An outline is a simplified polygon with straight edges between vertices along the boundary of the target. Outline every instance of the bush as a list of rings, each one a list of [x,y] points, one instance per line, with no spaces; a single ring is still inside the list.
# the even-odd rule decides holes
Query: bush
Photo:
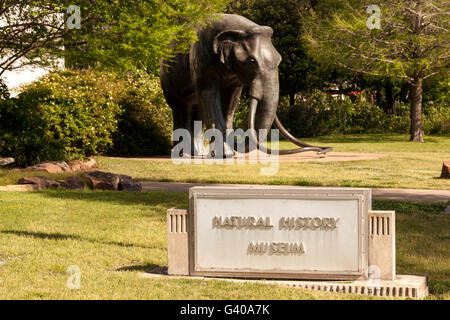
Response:
[[[10,96],[9,91],[6,85],[0,77],[0,100],[7,99],[9,99]]]
[[[119,120],[119,130],[114,133],[114,139],[113,147],[109,153],[116,155],[148,156],[153,155],[169,154],[172,146],[171,135],[173,129],[172,120],[172,112],[170,108],[166,103],[162,90],[160,86],[159,79],[151,77],[146,73],[141,71],[136,73],[129,75],[122,100],[121,99],[120,104],[124,112]]]
[[[306,100],[299,101],[291,108],[286,99],[282,99],[278,111],[278,116],[284,125],[295,135],[301,137],[309,137],[330,134],[386,133],[408,133],[410,125],[410,108],[409,104],[400,103],[395,106],[394,114],[385,113],[379,106],[372,105],[365,101],[357,102],[353,102],[349,97],[345,97],[344,100],[334,98],[320,92],[315,92]],[[427,105],[423,114],[423,126],[426,134],[444,134],[444,123],[450,119],[449,109],[443,105]]]
[[[0,154],[15,157],[19,166],[27,166],[45,160],[64,160],[79,159],[89,156],[109,153],[120,154],[114,147],[115,142],[123,149],[124,145],[130,144],[129,150],[134,150],[149,142],[155,145],[151,148],[143,149],[144,152],[163,151],[170,143],[166,132],[160,126],[154,125],[153,116],[158,118],[154,121],[159,122],[160,113],[156,112],[162,104],[163,114],[167,114],[167,106],[162,101],[158,81],[142,74],[130,76],[120,76],[114,73],[89,70],[75,71],[74,70],[53,73],[24,88],[17,98],[0,100]],[[134,143],[135,138],[141,139]]]

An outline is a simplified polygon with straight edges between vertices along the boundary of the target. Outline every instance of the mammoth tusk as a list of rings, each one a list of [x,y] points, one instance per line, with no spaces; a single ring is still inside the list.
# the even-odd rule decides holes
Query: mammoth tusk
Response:
[[[299,153],[303,152],[312,151],[317,151],[317,154],[325,154],[333,149],[330,147],[319,147],[310,145],[302,142],[289,133],[287,129],[283,126],[275,114],[274,124],[280,131],[284,137],[296,145],[300,146],[300,148],[285,150],[278,150],[278,154],[282,155]],[[256,135],[255,124],[256,113],[258,101],[253,97],[250,102],[249,115],[248,119],[251,138],[256,144],[259,149],[264,152],[269,154],[273,153],[271,149],[260,145],[258,139]]]
[[[300,152],[311,151],[317,151],[319,155],[320,154],[325,154],[328,152],[332,151],[332,147],[323,147],[313,146],[303,142],[299,140],[290,133],[281,123],[277,116],[278,115],[275,115],[274,124],[280,131],[284,137],[293,143],[301,147],[302,147]],[[300,150],[298,149],[292,149],[295,150]]]

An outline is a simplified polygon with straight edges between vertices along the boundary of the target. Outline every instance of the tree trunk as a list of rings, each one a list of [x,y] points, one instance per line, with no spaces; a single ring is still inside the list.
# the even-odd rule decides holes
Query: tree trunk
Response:
[[[422,127],[422,87],[423,79],[419,78],[415,78],[413,82],[411,83],[410,88],[411,112],[410,141],[417,142],[423,142],[423,137],[424,133]]]
[[[386,99],[385,103],[385,107],[384,111],[389,114],[393,114],[394,110],[394,100],[392,86],[391,82],[388,80],[387,80],[384,86],[385,88]]]
[[[291,108],[294,107],[295,103],[295,93],[290,93],[289,96],[289,103]]]

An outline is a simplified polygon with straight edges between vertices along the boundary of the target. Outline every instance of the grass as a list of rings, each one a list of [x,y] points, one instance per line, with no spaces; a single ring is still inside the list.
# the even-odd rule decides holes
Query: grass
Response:
[[[443,161],[450,161],[450,137],[439,137],[427,136],[424,144],[410,143],[406,135],[353,135],[349,136],[330,136],[313,139],[305,139],[309,143],[320,145],[332,146],[335,151],[385,154],[384,158],[376,160],[341,162],[280,162],[278,174],[270,176],[262,176],[259,171],[268,164],[214,164],[206,165],[202,164],[176,165],[171,160],[163,161],[148,161],[124,159],[98,158],[102,170],[129,175],[143,180],[212,183],[238,183],[284,185],[358,187],[387,188],[450,189],[450,180],[439,179]],[[286,142],[281,142],[280,147],[285,149],[294,147]]]
[[[127,193],[80,191],[47,191],[24,193],[0,193],[0,299],[367,299],[371,297],[321,292],[261,284],[241,284],[218,281],[209,281],[172,279],[168,280],[141,278],[141,273],[154,267],[167,265],[166,232],[166,210],[171,207],[188,207],[188,193],[155,192]],[[416,203],[396,201],[374,201],[374,209],[397,210],[397,271],[401,273],[429,275],[432,299],[450,299],[450,217],[442,214],[445,204]],[[81,290],[70,290],[65,286],[69,275],[65,272],[70,265],[78,265],[81,270]]]
[[[320,145],[332,146],[337,152],[355,152],[385,154],[384,158],[376,160],[341,162],[281,162],[277,174],[269,176],[260,175],[260,170],[269,164],[244,164],[176,165],[171,160],[159,161],[152,161],[125,159],[115,159],[104,157],[97,158],[102,170],[129,175],[142,180],[211,183],[238,183],[284,185],[388,188],[446,189],[450,191],[450,180],[439,179],[443,161],[450,161],[450,137],[427,136],[423,144],[408,142],[408,135],[382,135],[372,134],[366,135],[329,136],[312,139],[304,139],[309,143]],[[0,185],[16,184],[19,179],[25,176],[49,176],[62,179],[65,175],[50,175],[39,172],[19,171],[0,169]],[[281,149],[293,148],[290,143],[281,141],[280,145]]]

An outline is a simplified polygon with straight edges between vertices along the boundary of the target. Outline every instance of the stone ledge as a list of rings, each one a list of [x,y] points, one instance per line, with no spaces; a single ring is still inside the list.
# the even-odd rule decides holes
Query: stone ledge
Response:
[[[417,299],[423,299],[427,297],[429,293],[428,284],[428,280],[426,276],[414,275],[397,275],[396,280],[382,280],[376,281],[372,280],[366,281],[314,281],[292,280],[265,280],[243,279],[220,278],[204,277],[169,276],[166,269],[161,273],[161,268],[157,268],[141,274],[142,278],[179,279],[216,280],[226,281],[240,283],[256,283],[278,285],[329,292],[356,294],[392,298]]]
[[[29,184],[27,185],[14,185],[0,186],[0,191],[13,192],[24,192],[33,191],[37,190],[37,186]]]

